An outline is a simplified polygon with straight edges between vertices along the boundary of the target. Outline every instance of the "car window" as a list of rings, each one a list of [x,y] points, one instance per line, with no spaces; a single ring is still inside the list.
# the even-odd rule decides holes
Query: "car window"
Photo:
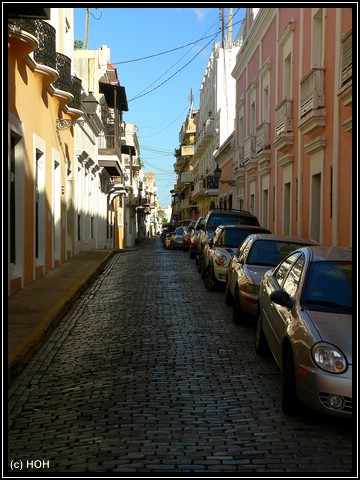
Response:
[[[296,253],[298,254],[292,254],[284,259],[278,266],[275,271],[274,276],[276,280],[280,287],[282,287],[283,283],[284,280],[291,266],[298,257],[299,257],[300,253]]]
[[[254,225],[259,226],[258,218],[245,215],[223,214],[214,214],[209,217],[207,224],[208,229],[213,230],[221,224],[226,225]]]
[[[236,248],[234,247],[239,247],[240,245],[251,232],[250,232],[245,229],[243,230],[232,229],[226,231],[224,245],[227,247]]]
[[[218,228],[215,230],[214,239],[214,245],[219,246],[223,246],[223,230],[222,228]]]
[[[300,244],[289,242],[270,240],[266,240],[260,239],[255,242],[250,251],[246,263],[254,265],[261,265],[273,267],[277,266],[282,260],[285,257],[290,253],[298,248]]]
[[[227,239],[228,231],[227,233],[226,229],[222,229],[220,234],[219,236],[219,240],[218,245],[222,247],[228,246],[227,245]]]
[[[245,261],[251,246],[253,242],[253,238],[251,237],[250,237],[244,241],[239,248],[237,252],[240,261]]]
[[[318,310],[324,310],[334,311],[342,313],[348,313],[352,311],[352,262],[341,262],[323,261],[321,262],[313,262],[310,267],[304,292],[302,302],[308,308]]]
[[[292,265],[287,275],[284,283],[283,288],[289,295],[292,298],[294,298],[299,285],[300,280],[301,276],[304,266],[304,255],[302,254]]]

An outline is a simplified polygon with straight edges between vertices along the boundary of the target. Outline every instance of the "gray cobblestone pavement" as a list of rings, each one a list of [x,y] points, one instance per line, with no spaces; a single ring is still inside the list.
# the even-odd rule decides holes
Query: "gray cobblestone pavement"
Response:
[[[164,250],[160,238],[151,238],[142,248],[111,257],[103,272],[77,301],[24,370],[9,387],[8,438],[8,476],[57,474],[90,473],[105,476],[147,475],[168,476],[271,476],[276,473],[290,477],[323,474],[327,477],[355,477],[352,453],[352,422],[346,422],[305,411],[297,417],[287,417],[281,411],[281,378],[273,359],[259,359],[254,352],[254,324],[234,325],[230,307],[226,306],[223,292],[207,292],[193,262],[185,252]]]

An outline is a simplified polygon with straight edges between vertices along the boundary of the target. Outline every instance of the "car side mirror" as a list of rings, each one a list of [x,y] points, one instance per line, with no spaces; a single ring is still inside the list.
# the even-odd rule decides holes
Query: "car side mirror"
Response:
[[[292,300],[287,292],[283,290],[277,290],[270,293],[270,299],[275,303],[290,309],[292,308],[295,302]]]

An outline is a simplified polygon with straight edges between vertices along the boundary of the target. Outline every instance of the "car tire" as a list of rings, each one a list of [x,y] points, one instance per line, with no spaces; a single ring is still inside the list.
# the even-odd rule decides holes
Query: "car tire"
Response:
[[[233,319],[234,323],[239,324],[243,321],[242,320],[243,313],[241,309],[239,296],[237,288],[234,293],[233,308]]]
[[[190,248],[189,255],[190,259],[194,259],[196,256],[196,255]]]
[[[216,281],[214,277],[212,266],[209,264],[205,270],[203,276],[204,283],[207,290],[212,292],[216,290]]]
[[[232,294],[231,294],[227,284],[226,282],[225,291],[225,304],[229,306],[232,306],[233,304],[233,299],[234,301]]]
[[[267,340],[263,331],[262,324],[261,315],[259,314],[257,323],[256,327],[255,338],[255,352],[260,356],[269,356],[270,352],[270,349]]]
[[[287,415],[294,415],[295,413],[299,413],[299,409],[300,403],[297,395],[296,386],[296,381],[293,354],[290,347],[286,353],[286,357],[285,364],[283,372],[283,383],[282,404],[282,408],[283,412]]]

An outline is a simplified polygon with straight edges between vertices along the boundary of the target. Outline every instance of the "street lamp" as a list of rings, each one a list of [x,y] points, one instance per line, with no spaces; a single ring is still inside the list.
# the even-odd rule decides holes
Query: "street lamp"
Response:
[[[213,173],[214,173],[215,178],[220,179],[222,171],[218,165],[218,163],[216,167],[216,168]]]
[[[83,110],[85,114],[91,116],[95,114],[97,107],[99,103],[94,96],[92,92],[89,92],[89,95],[83,94],[82,103]],[[71,127],[77,124],[81,126],[84,125],[85,121],[84,119],[73,120],[69,119],[56,119],[56,127],[58,131],[66,130],[66,129]]]
[[[219,181],[219,183],[228,184],[228,185],[233,187],[236,185],[236,181],[231,179],[232,180],[220,180],[221,175],[222,171],[218,165],[218,163],[216,167],[216,168],[213,173],[216,179],[217,178]]]

